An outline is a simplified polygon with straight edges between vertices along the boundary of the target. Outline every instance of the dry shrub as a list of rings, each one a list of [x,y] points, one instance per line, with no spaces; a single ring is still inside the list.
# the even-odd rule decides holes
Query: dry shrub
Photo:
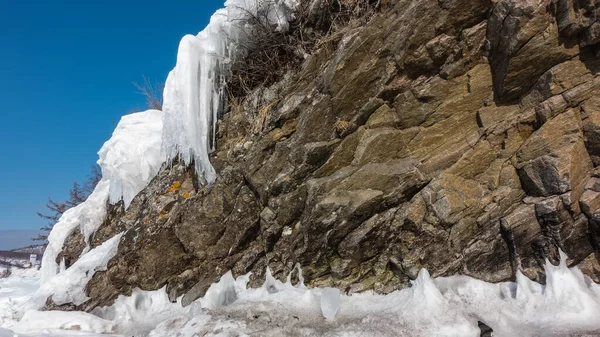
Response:
[[[230,97],[243,97],[256,88],[262,86],[268,86],[280,80],[287,72],[298,68],[305,58],[309,54],[319,47],[319,43],[333,33],[348,25],[349,21],[366,20],[377,10],[380,1],[370,0],[301,0],[299,7],[294,11],[295,17],[290,23],[288,31],[278,31],[268,20],[269,15],[274,10],[275,0],[262,0],[266,3],[262,10],[256,13],[247,12],[249,19],[239,23],[244,43],[240,45],[242,57],[235,59],[231,67],[231,72],[227,86],[227,90]]]
[[[133,83],[137,90],[139,94],[143,95],[146,99],[147,109],[162,110],[162,103],[163,105],[162,93],[164,85],[152,84],[149,79],[145,76],[143,76],[143,81],[141,84],[137,83]]]

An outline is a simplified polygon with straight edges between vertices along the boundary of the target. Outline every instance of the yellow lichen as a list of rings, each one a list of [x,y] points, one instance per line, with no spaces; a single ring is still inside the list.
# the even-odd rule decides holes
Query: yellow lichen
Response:
[[[186,191],[185,191],[181,194],[182,196],[182,197],[186,199],[190,198],[191,195],[192,194]]]
[[[166,193],[170,193],[178,191],[181,186],[181,182],[180,181],[176,181],[167,189]]]
[[[167,213],[161,213],[160,212],[159,217],[163,219],[167,219],[169,218],[169,214]]]

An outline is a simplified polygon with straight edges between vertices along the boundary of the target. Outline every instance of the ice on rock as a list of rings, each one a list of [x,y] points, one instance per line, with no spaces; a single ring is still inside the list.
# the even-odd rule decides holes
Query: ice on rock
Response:
[[[161,151],[162,129],[162,111],[149,110],[144,112],[130,114],[122,117],[111,137],[100,150],[98,163],[102,171],[102,178],[86,201],[77,206],[66,211],[54,226],[48,237],[48,245],[42,259],[42,271],[41,282],[46,284],[60,269],[56,262],[56,258],[61,250],[66,239],[76,230],[80,230],[87,245],[84,254],[89,250],[89,238],[101,225],[106,215],[106,208],[108,199],[114,202],[123,198],[127,207],[136,194],[144,188],[157,173],[165,159]]]
[[[293,10],[298,4],[296,0],[275,0],[271,1],[251,0],[227,0],[224,8],[216,11],[207,27],[196,36],[187,35],[182,38],[178,49],[176,67],[168,74],[163,94],[164,124],[162,142],[162,148],[169,160],[179,156],[187,164],[194,163],[196,172],[202,181],[211,185],[216,178],[216,173],[209,160],[209,154],[214,148],[216,123],[225,100],[224,87],[232,60],[241,55],[245,50],[240,47],[240,43],[248,44],[244,40],[250,27],[246,23],[250,17],[255,16],[260,11],[265,11],[268,24],[275,25],[277,30],[286,30],[293,15]]]
[[[134,288],[130,296],[120,295],[112,306],[108,307],[96,308],[91,313],[114,323],[116,331],[125,336],[145,336],[152,330],[156,328],[161,321],[167,321],[171,318],[185,315],[190,308],[183,308],[180,301],[173,303],[169,300],[165,287],[154,291],[143,291],[138,288]],[[158,336],[171,336],[170,332]]]
[[[48,237],[48,244],[42,259],[42,267],[41,282],[46,283],[58,273],[59,267],[56,262],[56,258],[62,249],[65,241],[75,230],[80,230],[84,233],[92,233],[92,230],[100,226],[106,214],[106,206],[109,193],[110,182],[105,180],[100,181],[86,201],[81,204],[66,211],[54,226]]]
[[[218,283],[215,283],[210,286],[205,295],[201,300],[202,307],[205,308],[212,309],[221,307],[229,305],[237,300],[236,285],[236,280],[234,279],[231,270],[221,277]]]
[[[147,110],[147,111],[126,115],[122,117],[110,139],[106,141],[98,153],[99,157],[98,163],[102,171],[102,179],[110,182],[110,202],[114,203],[123,199],[126,209],[132,200],[150,181],[156,175],[166,158],[161,150],[162,138],[162,126],[163,112],[156,110]]]
[[[413,293],[413,297],[422,301],[429,306],[436,306],[440,304],[442,296],[440,292],[433,282],[428,271],[425,269],[421,269],[418,274],[416,279],[413,281],[411,281]]]
[[[42,284],[37,292],[36,296],[39,306],[43,305],[46,300],[50,295],[56,304],[72,303],[78,305],[84,303],[88,298],[85,293],[85,287],[96,271],[105,271],[109,260],[116,254],[119,241],[123,233],[121,233],[108,240],[101,245],[84,254],[71,266]]]
[[[340,290],[336,288],[322,288],[321,293],[320,304],[322,313],[325,318],[329,320],[333,320],[338,312],[340,305]]]
[[[262,288],[271,294],[279,292],[283,287],[283,283],[280,281],[274,278],[271,271],[269,267],[266,268],[265,277],[265,281],[263,284]]]
[[[431,279],[426,271],[421,271],[411,287],[383,295],[367,292],[339,296],[339,305],[336,304],[334,290],[293,286],[290,282],[282,283],[269,273],[269,284],[278,291],[271,293],[265,287],[247,288],[249,274],[240,276],[234,281],[231,273],[227,273],[205,296],[185,308],[181,306],[181,300],[171,304],[164,288],[154,291],[133,290],[131,296],[120,296],[111,307],[95,309],[91,314],[67,313],[27,311],[35,307],[27,304],[27,297],[36,290],[38,270],[16,270],[10,278],[0,279],[0,328],[28,331],[24,336],[45,336],[52,337],[73,335],[93,337],[92,331],[113,331],[123,336],[153,336],[252,335],[259,331],[261,336],[306,335],[332,336],[404,336],[411,337],[432,336],[479,337],[478,320],[492,328],[496,337],[512,337],[597,335],[600,330],[600,288],[576,268],[568,268],[564,256],[559,266],[547,265],[546,270],[549,284],[541,285],[518,274],[517,282],[489,283],[464,276],[455,276]],[[66,328],[80,326],[82,335],[70,331],[58,330],[46,334],[44,329]],[[96,249],[87,254],[97,254]],[[11,332],[0,331],[11,336]]]

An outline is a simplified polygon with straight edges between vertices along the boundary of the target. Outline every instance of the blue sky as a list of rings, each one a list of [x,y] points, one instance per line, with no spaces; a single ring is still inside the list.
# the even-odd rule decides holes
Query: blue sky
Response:
[[[0,229],[37,229],[45,223],[35,213],[43,210],[48,197],[58,200],[66,199],[68,191],[74,181],[83,181],[97,158],[97,151],[108,138],[120,117],[136,108],[144,108],[144,98],[136,92],[132,82],[142,82],[142,74],[156,82],[164,82],[169,71],[174,66],[179,39],[187,33],[195,34],[204,28],[213,12],[224,4],[224,0],[181,0],[157,2],[149,1],[50,1],[0,0],[0,102],[1,106],[0,141]]]

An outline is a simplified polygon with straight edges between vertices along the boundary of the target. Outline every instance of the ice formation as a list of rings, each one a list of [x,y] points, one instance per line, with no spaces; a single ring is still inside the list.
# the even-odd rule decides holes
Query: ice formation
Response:
[[[77,206],[66,211],[55,225],[49,235],[47,248],[42,259],[42,272],[41,283],[48,283],[58,272],[64,270],[56,262],[56,258],[62,249],[65,241],[74,231],[80,230],[87,245],[84,254],[89,250],[89,238],[100,226],[105,217],[108,198],[113,202],[123,199],[127,207],[136,194],[144,188],[157,173],[166,158],[161,154],[162,120],[162,111],[153,110],[143,112],[127,115],[122,118],[111,137],[100,150],[98,163],[102,171],[102,178],[86,201]]]
[[[333,320],[339,310],[340,302],[340,293],[339,289],[335,288],[323,288],[320,293],[320,303],[321,311],[323,315],[326,319]]]
[[[84,233],[91,233],[96,228],[100,226],[104,218],[106,211],[106,206],[109,193],[110,182],[105,180],[101,180],[86,201],[77,206],[66,211],[54,226],[48,237],[48,244],[42,259],[42,269],[41,282],[46,283],[59,272],[59,267],[56,262],[56,258],[62,249],[65,241],[74,231],[79,229]]]
[[[227,0],[224,8],[219,10],[212,16],[207,27],[196,36],[188,35],[184,36],[179,45],[176,66],[169,74],[165,84],[163,111],[164,109],[163,152],[171,159],[180,156],[187,165],[194,161],[197,174],[205,183],[212,184],[216,178],[216,173],[209,160],[209,153],[214,149],[216,121],[224,103],[224,86],[232,59],[241,56],[245,49],[239,47],[240,42],[244,42],[245,32],[253,28],[245,24],[250,16],[262,10],[267,13],[266,18],[275,29],[286,30],[293,15],[293,10],[297,4],[297,0],[276,0],[270,1],[248,0]]]
[[[242,51],[237,45],[244,37],[243,32],[252,29],[244,24],[250,16],[266,9],[266,18],[275,29],[286,30],[293,13],[293,8],[297,5],[296,0],[274,0],[270,2],[254,0],[227,0],[224,9],[218,10],[212,17],[208,26],[196,36],[188,35],[183,38],[179,47],[176,65],[167,78],[164,93],[164,112],[153,110],[127,115],[122,118],[111,137],[100,150],[98,163],[102,171],[102,180],[87,201],[66,212],[55,226],[49,237],[49,245],[42,263],[42,282],[47,282],[60,270],[55,260],[68,236],[79,228],[86,242],[101,224],[106,212],[106,199],[113,203],[122,199],[127,207],[133,199],[150,181],[156,174],[167,157],[172,158],[178,155],[187,163],[194,162],[199,177],[209,184],[215,180],[216,174],[209,160],[208,155],[214,143],[216,121],[224,100],[224,83],[230,61]],[[90,248],[88,244],[84,254]]]
[[[10,278],[0,279],[0,336],[13,336],[10,329],[30,337],[40,336],[53,337],[71,335],[64,328],[79,326],[78,336],[102,336],[106,333],[114,333],[120,336],[205,336],[254,335],[258,330],[261,336],[301,335],[306,336],[438,336],[479,337],[478,320],[492,328],[496,337],[522,336],[526,337],[541,336],[593,335],[600,333],[600,287],[582,274],[578,268],[568,268],[563,254],[559,267],[549,264],[545,266],[548,283],[543,286],[518,273],[517,281],[494,284],[463,276],[455,276],[433,279],[423,269],[410,288],[383,295],[368,292],[337,297],[329,288],[308,288],[300,284],[293,285],[290,281],[282,282],[267,274],[264,286],[255,289],[247,288],[249,274],[234,279],[231,273],[225,274],[220,281],[212,285],[206,295],[185,308],[181,306],[181,301],[171,304],[164,288],[154,291],[133,290],[131,296],[119,296],[113,306],[95,309],[92,314],[49,311],[44,312],[32,311],[31,299],[36,290],[39,274],[36,270],[16,271]],[[102,249],[94,249],[88,253],[91,259],[101,259]],[[338,309],[334,316],[327,313],[331,309]]]
[[[106,270],[108,261],[116,254],[119,241],[123,233],[121,233],[108,240],[99,246],[82,255],[73,265],[42,284],[36,295],[38,303],[41,307],[50,295],[56,304],[74,303],[72,304],[79,305],[85,302],[88,298],[85,293],[85,288],[87,284],[96,272]]]
[[[110,182],[110,202],[114,203],[123,199],[126,209],[137,194],[143,189],[158,172],[165,160],[161,150],[163,112],[156,110],[148,110],[143,112],[126,115],[122,117],[110,139],[106,141],[98,153],[99,157],[98,163],[102,171],[102,179]]]
[[[110,321],[102,319],[96,316],[83,312],[74,312],[54,311],[44,312],[33,310],[25,311],[24,317],[12,328],[21,334],[28,333],[34,333],[39,332],[39,326],[43,326],[45,330],[79,331],[77,330],[88,331],[98,333],[110,333],[114,332],[115,324]]]
[[[231,270],[221,277],[219,282],[215,283],[210,286],[201,302],[203,308],[213,309],[229,305],[237,300],[236,281],[232,275]]]

